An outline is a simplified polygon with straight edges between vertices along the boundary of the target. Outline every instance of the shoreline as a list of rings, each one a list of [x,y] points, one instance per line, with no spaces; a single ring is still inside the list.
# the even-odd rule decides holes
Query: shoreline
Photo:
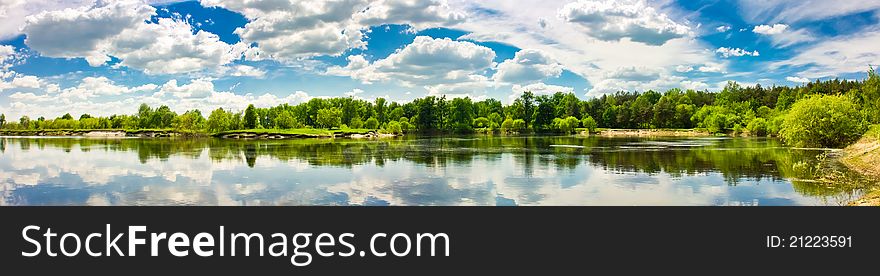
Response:
[[[880,181],[880,126],[874,126],[871,130],[855,143],[847,147],[843,151],[843,155],[840,160],[846,167],[866,177]],[[880,186],[875,186],[872,191],[868,191],[860,198],[850,203],[853,206],[880,206]]]
[[[283,130],[268,129],[227,131],[213,134],[206,133],[184,132],[173,130],[113,130],[101,129],[99,130],[0,130],[0,136],[9,136],[72,137],[95,138],[171,138],[175,137],[188,138],[201,138],[214,137],[222,139],[296,139],[319,138],[346,138],[357,139],[390,138],[401,136],[393,134],[380,133],[375,130],[327,130],[305,129]]]
[[[709,137],[714,135],[707,132],[699,131],[695,129],[604,129],[595,134],[591,133],[590,135],[595,135],[605,137]],[[585,131],[580,133],[587,132]]]

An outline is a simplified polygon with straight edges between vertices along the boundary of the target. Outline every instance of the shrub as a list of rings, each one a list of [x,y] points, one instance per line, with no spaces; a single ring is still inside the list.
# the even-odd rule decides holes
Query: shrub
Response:
[[[767,130],[768,128],[766,119],[762,118],[759,117],[754,119],[748,124],[746,128],[748,131],[750,135],[757,136],[767,136],[768,132]]]
[[[367,119],[363,126],[364,128],[369,129],[378,129],[379,127],[379,123],[377,119],[372,117],[368,118],[370,119]]]
[[[842,96],[815,95],[801,100],[794,104],[783,122],[780,135],[787,144],[799,147],[843,147],[857,140],[868,129],[868,124],[864,117],[855,104],[850,101],[848,97]]]
[[[400,123],[396,121],[391,121],[386,124],[385,131],[388,133],[395,134],[399,134],[403,133],[403,131]]]
[[[473,123],[474,127],[479,128],[486,128],[490,127],[491,122],[490,121],[488,118],[484,117],[480,117],[476,119],[475,118]]]
[[[591,133],[595,132],[598,126],[598,124],[592,117],[588,115],[582,119],[582,123],[583,127],[587,128]]]

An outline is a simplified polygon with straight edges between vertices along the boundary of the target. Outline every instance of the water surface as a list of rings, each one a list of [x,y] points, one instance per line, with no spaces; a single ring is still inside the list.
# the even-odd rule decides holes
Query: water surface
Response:
[[[288,140],[150,139],[29,138],[0,137],[0,204],[5,205],[835,205],[844,204],[860,195],[857,187],[812,181],[812,171],[825,151],[786,148],[776,139],[748,138],[611,138],[570,136],[550,137],[465,136],[461,137],[415,137],[381,140],[321,139]]]

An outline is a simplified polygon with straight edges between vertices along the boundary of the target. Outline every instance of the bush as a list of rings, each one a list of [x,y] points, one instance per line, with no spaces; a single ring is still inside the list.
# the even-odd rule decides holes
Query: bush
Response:
[[[371,117],[370,118],[366,120],[366,121],[363,125],[364,128],[369,129],[378,129],[379,125],[378,119]]]
[[[591,116],[587,115],[589,116],[584,117],[581,122],[583,126],[584,127],[588,129],[590,133],[596,132],[597,126],[598,128],[598,124]]]
[[[386,124],[385,131],[388,133],[395,134],[399,134],[403,133],[403,131],[400,123],[396,121],[391,121]]]
[[[768,132],[767,130],[768,128],[766,119],[762,118],[755,118],[748,124],[746,128],[748,131],[750,135],[757,136],[767,136]]]
[[[554,130],[564,133],[569,133],[573,132],[580,122],[576,117],[570,116],[564,119],[560,118],[554,118],[552,124]]]
[[[351,119],[349,126],[354,129],[358,129],[362,128],[364,124],[361,118],[359,117],[355,117]]]
[[[479,128],[486,128],[490,127],[491,123],[489,119],[485,117],[480,117],[476,119],[475,118],[473,123],[474,127]]]
[[[515,119],[517,120],[513,120],[512,127],[514,130],[519,131],[524,131],[527,127],[525,120],[521,119]]]
[[[848,97],[840,96],[815,95],[801,100],[794,104],[783,122],[780,135],[787,144],[798,147],[844,147],[860,138],[863,133],[868,129],[868,124],[864,117],[855,104],[850,101]]]

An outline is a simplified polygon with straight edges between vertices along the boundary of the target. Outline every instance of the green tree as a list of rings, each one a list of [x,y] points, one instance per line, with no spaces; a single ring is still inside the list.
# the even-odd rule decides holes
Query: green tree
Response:
[[[867,130],[868,124],[863,115],[847,96],[814,95],[808,98],[803,99],[795,103],[785,118],[780,135],[787,144],[798,147],[843,147],[857,140]]]
[[[256,109],[253,104],[249,104],[245,110],[244,116],[243,119],[244,128],[248,129],[252,129],[256,128],[259,123],[258,120],[258,116],[256,112]]]
[[[232,130],[232,117],[230,113],[225,111],[223,108],[218,108],[211,112],[208,118],[206,123],[208,131],[214,133],[225,131]]]
[[[379,122],[376,118],[372,117],[371,117],[367,119],[364,124],[363,127],[367,129],[378,129],[379,127]]]
[[[403,131],[400,123],[396,121],[389,121],[386,125],[385,131],[388,133],[395,134],[399,134],[403,133]]]
[[[476,119],[474,119],[473,126],[476,128],[488,128],[491,126],[491,122],[488,118],[484,117],[480,117]]]
[[[5,114],[0,114],[0,128],[3,128],[5,126],[6,122],[6,118]]]
[[[587,115],[587,116],[583,118],[581,124],[582,122],[583,127],[587,128],[590,133],[595,133],[598,126],[598,124],[591,116]]]
[[[490,126],[493,128],[499,128],[501,125],[503,121],[503,119],[499,113],[493,112],[488,115],[488,119],[490,120],[491,124]]]
[[[288,129],[295,128],[296,124],[296,122],[293,116],[286,110],[282,110],[278,116],[275,120],[276,124],[274,125],[278,128],[283,129]]]
[[[31,121],[29,117],[25,115],[21,117],[20,118],[19,122],[21,127],[24,129],[31,129]]]
[[[466,98],[453,98],[450,103],[451,112],[450,110],[449,122],[450,126],[457,132],[468,132],[472,130],[472,124],[474,115],[473,104],[470,98],[464,97]]]
[[[539,103],[537,108],[534,113],[534,117],[533,128],[537,130],[542,130],[547,129],[551,126],[554,115],[554,108],[551,101],[546,97],[541,97],[537,98]]]
[[[759,136],[767,136],[768,134],[767,127],[767,123],[766,119],[759,117],[754,119],[748,124],[746,128],[749,132],[750,135]]]
[[[339,127],[341,124],[342,112],[340,108],[324,108],[317,111],[317,126],[321,128],[325,128],[330,129]]]
[[[352,117],[349,127],[355,129],[359,129],[363,127],[364,125],[364,123],[360,117],[354,117],[353,119]]]
[[[570,116],[564,119],[560,118],[553,118],[553,128],[557,131],[568,134],[574,132],[575,128],[577,128],[580,122],[576,117]]]

